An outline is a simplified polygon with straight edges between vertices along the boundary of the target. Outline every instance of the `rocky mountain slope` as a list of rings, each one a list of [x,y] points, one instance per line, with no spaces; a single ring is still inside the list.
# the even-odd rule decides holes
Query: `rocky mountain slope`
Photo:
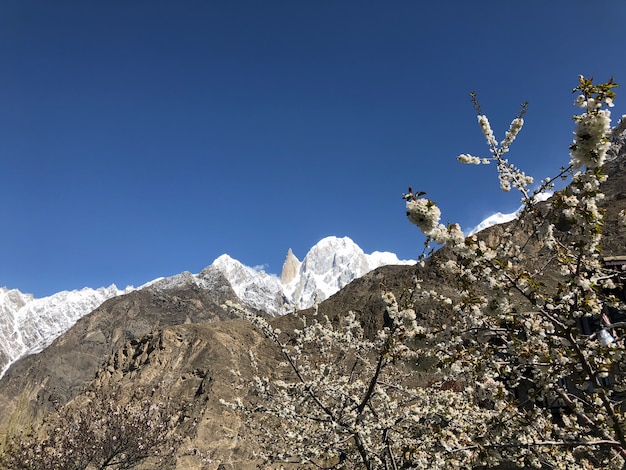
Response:
[[[245,321],[233,319],[222,306],[228,300],[237,300],[238,296],[223,272],[216,268],[199,274],[208,288],[200,286],[193,275],[180,275],[175,282],[171,280],[155,283],[152,287],[111,299],[83,318],[42,352],[19,360],[0,381],[0,433],[11,423],[26,423],[50,410],[53,403],[63,404],[100,386],[115,386],[125,390],[150,390],[150,400],[168,401],[180,410],[179,430],[185,437],[181,452],[165,468],[190,469],[257,469],[253,455],[260,441],[272,437],[254,434],[237,415],[220,403],[220,399],[231,400],[236,396],[246,399],[248,391],[239,385],[235,372],[247,376],[251,371],[249,354],[253,353],[259,365],[259,374],[271,377],[278,373],[279,351]],[[446,277],[438,267],[449,255],[446,249],[441,249],[422,266],[383,266],[355,279],[319,305],[319,311],[339,320],[346,311],[354,310],[370,335],[384,323],[381,290],[388,289],[401,296],[417,274],[425,288],[431,286],[446,290]],[[626,158],[622,156],[606,165],[611,178],[604,184],[606,216],[604,255],[626,255],[626,229],[617,223],[617,213],[626,208]],[[445,322],[436,308],[427,302],[416,307],[419,322]],[[285,332],[298,326],[298,318],[289,314],[271,320]],[[478,235],[496,243],[505,227],[496,225]],[[289,285],[300,266],[288,256],[284,277]],[[533,263],[545,255],[529,241],[528,262]],[[513,221],[514,237],[526,241],[525,228]],[[155,468],[148,462],[143,468]],[[204,463],[201,454],[208,458]],[[184,449],[198,450],[191,453]]]

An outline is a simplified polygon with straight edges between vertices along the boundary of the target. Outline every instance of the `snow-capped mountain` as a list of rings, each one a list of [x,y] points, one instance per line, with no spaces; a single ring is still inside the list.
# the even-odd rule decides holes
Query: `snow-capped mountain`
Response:
[[[283,292],[290,305],[300,308],[307,308],[313,305],[315,301],[322,301],[337,292],[353,280],[380,266],[394,264],[412,264],[416,261],[399,260],[395,254],[387,252],[375,252],[371,254],[365,254],[361,248],[349,238],[326,237],[319,242],[307,253],[301,264],[290,250],[283,266],[283,271],[281,275]]]
[[[225,254],[217,258],[211,266],[219,270],[227,278],[238,297],[242,302],[252,307],[274,315],[284,313],[285,309],[283,307],[287,302],[283,292],[283,287],[280,280],[276,275],[268,274],[262,270],[258,270],[244,265],[238,261]]]
[[[337,292],[351,281],[380,266],[392,264],[410,264],[415,262],[399,260],[395,254],[386,252],[367,254],[349,238],[327,237],[318,242],[301,261],[289,250],[280,277],[247,266],[225,254],[217,258],[213,263],[198,274],[186,272],[167,278],[158,278],[143,285],[138,289],[168,290],[193,283],[203,289],[210,290],[217,288],[216,281],[220,273],[227,279],[242,303],[272,315],[282,314],[294,308],[307,308]],[[73,326],[76,321],[96,308],[109,298],[129,292],[135,288],[129,287],[122,291],[113,286],[106,288],[65,291],[44,298],[36,299],[31,295],[22,293],[15,289],[0,288],[0,378],[9,365],[21,356],[37,352],[45,348],[56,338]]]
[[[16,289],[9,290],[5,287],[0,288],[0,378],[10,363],[23,355],[37,352],[45,348],[57,337],[63,333],[79,319],[96,308],[107,299],[128,292],[117,289],[114,284],[106,288],[93,289],[89,288],[71,291],[63,291],[47,297],[35,299],[31,294],[24,294]]]
[[[376,252],[366,255],[361,248],[349,238],[327,237],[318,242],[300,262],[290,249],[287,254],[280,277],[247,266],[226,254],[221,255],[207,268],[197,275],[186,273],[152,282],[142,287],[163,289],[186,282],[192,282],[205,289],[209,271],[219,270],[229,282],[240,300],[246,305],[273,315],[280,315],[294,308],[307,308],[313,305],[316,300],[320,302],[338,291],[353,280],[380,266],[394,264],[411,264],[416,261],[399,260],[395,254],[387,252]]]

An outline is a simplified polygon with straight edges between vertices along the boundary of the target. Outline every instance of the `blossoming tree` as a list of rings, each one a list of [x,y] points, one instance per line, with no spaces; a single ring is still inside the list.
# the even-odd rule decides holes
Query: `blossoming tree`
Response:
[[[171,468],[182,438],[174,433],[175,423],[173,419],[174,411],[168,404],[158,403],[144,395],[144,390],[136,389],[125,401],[117,388],[97,387],[44,418],[42,422],[6,437],[0,446],[0,469],[23,470],[64,470],[107,469],[118,470],[131,469],[146,463],[161,468]]]
[[[427,236],[427,244],[446,245],[447,257],[439,257],[455,294],[424,288],[419,278],[400,301],[390,292],[383,293],[386,324],[374,337],[366,336],[356,316],[348,312],[338,326],[319,313],[302,317],[302,328],[287,334],[273,328],[267,321],[243,311],[279,348],[284,358],[284,379],[255,377],[252,405],[239,400],[230,404],[250,416],[253,427],[282,426],[283,432],[273,430],[274,442],[264,454],[268,460],[302,462],[334,468],[467,468],[472,466],[505,464],[525,468],[624,468],[626,460],[625,348],[620,332],[626,325],[618,316],[626,307],[614,293],[623,288],[623,273],[605,267],[600,256],[603,220],[601,183],[607,178],[602,169],[611,140],[625,131],[626,118],[611,130],[609,107],[613,107],[613,81],[598,85],[580,76],[576,102],[583,112],[576,117],[570,164],[532,190],[533,180],[504,157],[524,124],[525,104],[500,143],[473,94],[479,124],[491,152],[487,159],[463,154],[457,160],[467,164],[496,164],[501,190],[519,190],[524,205],[516,221],[491,242],[477,235],[466,237],[457,224],[445,226],[439,223],[441,213],[436,204],[421,193],[405,193],[407,216]],[[436,325],[418,324],[419,310],[427,302],[436,302],[446,321]],[[570,184],[543,204],[539,195],[554,189],[555,181],[570,178]],[[260,416],[271,416],[271,423]]]

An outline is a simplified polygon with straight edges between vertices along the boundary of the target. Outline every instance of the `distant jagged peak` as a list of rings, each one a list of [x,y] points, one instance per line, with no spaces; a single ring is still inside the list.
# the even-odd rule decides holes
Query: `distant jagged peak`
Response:
[[[93,310],[106,300],[112,297],[127,293],[131,287],[121,291],[113,284],[108,287],[102,287],[95,289],[85,287],[79,290],[61,291],[47,297],[37,298],[30,294],[24,294],[15,289],[0,288],[0,378],[4,373],[10,364],[21,356],[38,352],[46,347],[57,337],[68,329],[80,318]]]
[[[339,251],[360,253],[364,253],[362,249],[349,237],[345,236],[341,237],[333,236],[327,236],[318,241],[309,251],[309,254],[313,252],[326,250],[330,249],[335,251]]]
[[[228,278],[230,282],[236,284],[242,281],[245,281],[251,277],[255,277],[259,276],[264,277],[273,277],[277,278],[276,276],[269,274],[262,270],[244,265],[243,263],[227,254],[223,254],[216,258],[210,266],[218,269]]]
[[[284,262],[282,268],[280,278],[282,285],[288,284],[294,280],[297,276],[300,268],[301,263],[298,259],[293,253],[292,249],[289,248]]]
[[[225,254],[218,257],[210,266],[220,271],[229,282],[237,296],[242,302],[258,310],[264,311],[271,315],[275,315],[283,313],[283,306],[285,302],[282,295],[282,289],[280,279],[275,275],[266,273],[265,271],[247,266],[228,255]]]
[[[8,287],[4,286],[0,288],[0,296],[13,295],[17,293],[22,296],[32,296],[32,294],[23,293],[17,289],[14,288],[10,289]]]
[[[44,297],[34,297],[34,295],[29,293],[24,293],[17,289],[10,289],[5,286],[0,288],[0,299],[5,299],[18,298],[25,299],[29,301],[41,301],[47,299],[62,297],[68,297],[86,295],[93,293],[112,293],[116,295],[120,295],[134,289],[131,285],[122,290],[118,288],[114,283],[106,287],[93,288],[89,287],[84,287],[80,289],[67,290],[63,290]]]
[[[291,303],[299,308],[306,308],[312,306],[314,302],[324,300],[341,289],[353,280],[380,266],[392,264],[415,264],[414,260],[399,260],[395,254],[387,252],[375,252],[367,255],[350,237],[342,237],[330,236],[322,239],[311,248],[300,265],[298,274],[288,283],[283,285],[285,296]]]
[[[301,263],[291,248],[288,251],[279,277],[258,269],[246,266],[239,261],[226,254],[220,256],[210,265],[221,271],[228,280],[242,302],[273,315],[282,314],[294,307],[301,308],[310,307],[316,299],[320,301],[335,293],[352,280],[382,265],[395,264],[411,264],[415,261],[400,261],[395,254],[387,252],[375,252],[367,255],[350,237],[328,236],[317,242],[308,252]]]
[[[211,265],[214,266],[228,266],[233,264],[238,265],[236,264],[242,265],[242,263],[237,260],[233,258],[229,255],[225,253],[216,258]]]
[[[243,263],[227,254],[223,254],[216,258],[210,266],[212,266],[223,272],[231,282],[245,279],[257,273],[258,271],[250,267],[243,264]]]
[[[321,240],[311,248],[303,260],[300,271],[320,275],[325,275],[330,273],[334,270],[357,272],[362,272],[367,270],[367,259],[362,249],[348,237],[344,237],[340,238],[332,236]]]
[[[15,311],[19,309],[28,303],[34,301],[34,296],[31,294],[26,294],[21,292],[17,289],[9,289],[6,287],[0,287],[0,311],[8,310]]]
[[[349,269],[355,266],[361,265],[364,270],[368,271],[384,265],[401,265],[414,264],[416,260],[400,260],[395,253],[383,251],[375,251],[370,254],[365,253],[363,249],[350,238],[346,236],[342,237],[329,236],[320,240],[307,254],[303,263],[312,258],[328,258],[329,254],[333,254],[333,258],[336,265],[341,265]],[[320,266],[323,271],[324,265]]]

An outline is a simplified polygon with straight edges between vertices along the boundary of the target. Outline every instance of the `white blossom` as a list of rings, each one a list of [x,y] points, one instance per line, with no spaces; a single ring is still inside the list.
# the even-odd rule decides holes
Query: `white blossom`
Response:
[[[604,162],[610,143],[606,137],[610,129],[610,111],[606,110],[599,110],[595,112],[588,112],[576,117],[576,127],[574,133],[574,141],[572,145],[570,154],[573,162],[577,167],[584,166],[588,168],[595,168],[601,166]]]
[[[465,164],[473,164],[477,165],[481,164],[481,159],[477,157],[467,154],[462,154],[457,157],[458,161]]]
[[[478,115],[478,122],[490,148],[495,149],[497,146],[497,142],[495,138],[488,119],[485,115]]]
[[[509,129],[506,133],[505,138],[500,144],[502,149],[508,150],[509,147],[514,140],[524,124],[524,120],[520,117],[513,119],[510,125]]]
[[[433,202],[428,199],[422,198],[417,199],[406,201],[407,216],[412,223],[416,225],[426,234],[428,234],[437,228],[441,214],[440,209]]]

